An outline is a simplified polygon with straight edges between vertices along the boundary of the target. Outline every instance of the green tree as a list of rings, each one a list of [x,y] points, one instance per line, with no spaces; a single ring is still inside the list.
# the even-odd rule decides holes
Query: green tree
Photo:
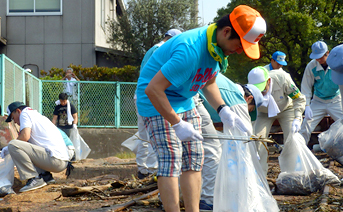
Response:
[[[252,60],[245,56],[239,55],[231,55],[229,58],[229,67],[226,75],[235,81],[239,81],[245,83],[247,80],[247,73],[254,67],[258,65],[265,65],[269,63],[272,54],[278,50],[286,52],[288,65],[283,68],[290,73],[296,83],[300,85],[302,75],[307,64],[310,60],[309,55],[311,52],[311,45],[316,41],[321,40],[325,41],[330,49],[343,42],[343,0],[334,0],[330,1],[320,0],[274,0],[270,1],[264,0],[232,0],[225,9],[219,9],[217,19],[223,15],[229,13],[237,6],[241,4],[249,5],[259,11],[266,21],[267,25],[267,32],[260,42],[261,58],[258,60]]]
[[[197,7],[193,7],[196,1],[192,0],[129,0],[127,3],[127,8],[123,15],[117,18],[117,20],[107,20],[109,35],[108,41],[114,49],[129,52],[127,59],[134,65],[139,65],[147,50],[163,39],[164,35],[169,29],[174,28],[184,31],[197,27],[198,27],[198,18],[193,16],[197,13]]]

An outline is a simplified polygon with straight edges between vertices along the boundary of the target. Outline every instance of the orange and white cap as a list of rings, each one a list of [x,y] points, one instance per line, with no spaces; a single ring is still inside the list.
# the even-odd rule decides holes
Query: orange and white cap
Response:
[[[234,29],[240,37],[241,42],[244,50],[247,56],[253,59],[257,59],[260,57],[260,53],[258,43],[261,38],[266,32],[266,23],[258,11],[246,5],[238,5],[232,12],[229,17],[232,25]]]

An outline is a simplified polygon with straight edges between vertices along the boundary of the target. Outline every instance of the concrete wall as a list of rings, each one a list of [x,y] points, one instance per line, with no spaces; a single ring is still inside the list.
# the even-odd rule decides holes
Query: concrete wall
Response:
[[[136,133],[138,129],[114,129],[92,128],[79,128],[79,132],[81,136],[91,149],[91,152],[88,158],[104,158],[108,157],[113,156],[121,152],[132,152],[125,147],[121,146],[121,143]]]

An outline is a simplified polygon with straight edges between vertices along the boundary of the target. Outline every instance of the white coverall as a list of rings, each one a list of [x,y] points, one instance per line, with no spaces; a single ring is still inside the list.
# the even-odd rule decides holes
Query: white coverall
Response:
[[[271,127],[273,123],[277,118],[283,131],[283,141],[285,142],[287,138],[291,132],[292,128],[292,124],[296,116],[301,118],[305,108],[306,99],[305,101],[305,96],[301,94],[299,90],[293,81],[290,75],[281,69],[277,70],[271,70],[269,74],[272,81],[272,89],[271,94],[274,98],[276,103],[279,108],[280,112],[274,117],[268,117],[268,108],[263,106],[259,106],[258,111],[257,118],[254,124],[254,132],[259,136],[268,137]],[[267,175],[268,167],[267,161],[268,157],[268,152],[264,145],[261,142],[257,143],[257,147],[260,158],[260,163],[265,174],[265,176]],[[265,143],[266,147],[268,145]]]
[[[137,147],[136,160],[138,171],[142,173],[143,174],[151,174],[156,172],[158,167],[158,163],[156,155],[151,145],[151,143],[147,142],[149,139],[148,131],[146,129],[144,125],[144,122],[141,116],[137,112],[138,130],[138,136],[146,141],[141,140],[137,138],[140,141],[136,141]],[[136,105],[136,94],[135,96],[135,107]],[[136,106],[136,111],[137,111],[137,107]]]
[[[336,121],[338,119],[343,117],[341,102],[341,96],[339,90],[339,86],[334,83],[331,79],[331,70],[329,66],[324,70],[320,63],[314,59],[307,65],[304,73],[301,85],[301,90],[302,94],[306,96],[306,106],[310,106],[312,111],[313,115],[312,119],[304,119],[301,128],[299,132],[304,138],[307,143],[309,142],[311,134],[320,121],[328,114]],[[311,101],[312,95],[312,86],[314,89],[313,98]]]

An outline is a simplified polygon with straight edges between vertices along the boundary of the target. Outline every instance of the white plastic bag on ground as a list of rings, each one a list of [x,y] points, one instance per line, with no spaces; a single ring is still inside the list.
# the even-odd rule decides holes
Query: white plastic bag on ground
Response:
[[[323,132],[318,135],[318,138],[321,149],[325,150],[326,153],[331,157],[336,160],[341,164],[343,165],[343,121],[342,119],[338,119],[332,124],[328,130]]]
[[[276,192],[279,194],[296,194],[307,195],[318,190],[323,188],[325,184],[330,184],[335,186],[340,184],[340,180],[328,169],[324,168],[320,162],[313,154],[306,145],[305,141],[301,134],[295,133],[288,137],[281,154],[279,157],[279,161],[281,172],[278,177],[276,181]]]
[[[84,159],[88,158],[87,157],[91,151],[91,150],[87,144],[80,135],[77,128],[72,128],[70,131],[70,139],[72,142],[75,148],[75,159],[76,161]]]
[[[251,142],[245,143],[245,141],[235,140],[224,140],[222,147],[222,153],[216,177],[214,193],[214,211],[247,212],[274,212],[279,211],[277,203],[270,192],[268,184],[258,161],[255,143]],[[238,130],[233,133],[229,132],[225,134],[240,136],[247,136],[247,134]]]
[[[7,154],[4,159],[1,159],[0,157],[0,187],[8,186],[12,186],[14,181],[14,164],[10,154]]]

